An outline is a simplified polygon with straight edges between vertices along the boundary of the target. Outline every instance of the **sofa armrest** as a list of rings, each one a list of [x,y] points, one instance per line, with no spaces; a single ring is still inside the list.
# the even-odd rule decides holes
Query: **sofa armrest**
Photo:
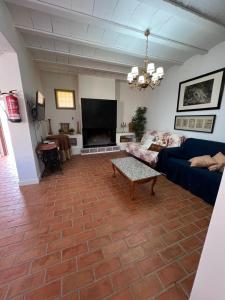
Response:
[[[167,163],[169,158],[172,157],[183,159],[186,159],[186,156],[185,158],[181,147],[170,147],[172,148],[167,148],[163,149],[159,152],[157,164],[156,168],[158,171],[166,174],[167,172]]]

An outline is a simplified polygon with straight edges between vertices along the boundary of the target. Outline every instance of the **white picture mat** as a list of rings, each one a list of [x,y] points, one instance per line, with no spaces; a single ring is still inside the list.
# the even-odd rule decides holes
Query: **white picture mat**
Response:
[[[219,99],[220,90],[223,76],[223,71],[220,71],[220,72],[205,76],[199,79],[192,80],[185,83],[181,83],[180,88],[178,108],[178,111],[187,110],[203,109],[207,109],[217,107],[217,106]],[[188,105],[184,106],[183,104],[185,88],[191,85],[209,80],[214,79],[212,94],[210,103],[192,105]]]

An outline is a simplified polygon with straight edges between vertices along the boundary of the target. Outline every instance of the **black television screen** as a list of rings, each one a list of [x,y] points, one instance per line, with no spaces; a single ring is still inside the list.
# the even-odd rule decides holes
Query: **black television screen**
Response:
[[[39,121],[45,120],[45,98],[43,94],[39,91],[37,91],[36,96],[36,119]]]
[[[115,100],[92,99],[83,98],[81,99],[82,109],[82,118],[83,128],[116,128],[117,122],[117,101]]]

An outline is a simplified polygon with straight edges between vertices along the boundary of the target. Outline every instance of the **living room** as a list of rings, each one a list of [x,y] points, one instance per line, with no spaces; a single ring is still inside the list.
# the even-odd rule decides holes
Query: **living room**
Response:
[[[225,179],[223,175],[225,153],[223,116],[225,112],[224,88],[225,42],[224,3],[207,1],[135,0],[65,0],[0,0],[0,224],[0,299],[18,299],[133,300],[138,299],[161,300],[201,300],[224,299],[224,258],[225,244],[222,237],[225,229],[224,208]]]

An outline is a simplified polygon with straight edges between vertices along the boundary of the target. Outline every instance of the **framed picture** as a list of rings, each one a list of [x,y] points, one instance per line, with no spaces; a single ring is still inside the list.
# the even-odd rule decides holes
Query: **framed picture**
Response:
[[[179,86],[177,108],[177,112],[186,111],[206,110],[215,109],[219,109],[220,107],[223,93],[225,76],[224,75],[224,68],[219,70],[196,77],[192,79],[180,82]]]
[[[175,116],[174,129],[178,130],[189,131],[202,132],[207,133],[211,133],[213,132],[215,123],[216,115],[184,115],[182,116]]]

